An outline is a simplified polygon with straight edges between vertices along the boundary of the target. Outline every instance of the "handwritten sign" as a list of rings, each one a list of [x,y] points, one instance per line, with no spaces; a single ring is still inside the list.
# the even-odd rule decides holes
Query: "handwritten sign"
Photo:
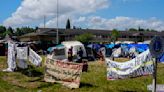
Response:
[[[56,61],[51,59],[47,59],[45,63],[46,68],[45,69],[45,73],[44,80],[47,82],[55,82],[60,83],[65,86],[69,88],[79,88],[80,82],[80,76],[82,72],[82,66],[83,68],[82,64],[79,64],[70,62],[66,62]]]
[[[17,52],[17,58],[20,59],[24,59],[24,60],[28,58],[28,47],[18,47],[16,48]]]
[[[135,58],[129,61],[128,61],[121,63],[113,61],[109,59],[106,59],[107,63],[107,79],[109,80],[122,79],[135,77],[151,74],[153,73],[153,61],[151,59],[151,55],[149,51],[150,50],[148,50],[144,52],[139,55]]]
[[[17,68],[16,67],[16,56],[15,58],[16,54],[15,56],[16,53],[15,48],[15,44],[11,42],[8,42],[8,57],[7,58],[8,68],[13,69]]]
[[[37,66],[39,66],[41,64],[42,58],[34,51],[30,48],[29,53],[29,61],[33,64]]]

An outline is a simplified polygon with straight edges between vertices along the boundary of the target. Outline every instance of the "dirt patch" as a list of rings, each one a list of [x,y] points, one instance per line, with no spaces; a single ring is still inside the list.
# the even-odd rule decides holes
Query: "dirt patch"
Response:
[[[22,76],[20,76],[16,74],[10,74],[12,73],[8,74],[2,77],[3,80],[15,86],[18,86],[19,87],[31,89],[38,88],[41,86],[42,82],[40,81],[39,80],[38,82],[39,78],[32,78],[31,76],[31,78],[24,76],[20,75]],[[35,81],[36,79],[37,81]]]

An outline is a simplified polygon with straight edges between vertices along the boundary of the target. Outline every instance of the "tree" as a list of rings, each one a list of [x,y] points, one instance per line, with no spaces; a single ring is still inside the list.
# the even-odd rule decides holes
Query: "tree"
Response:
[[[0,33],[4,33],[6,31],[6,27],[2,26],[0,26]]]
[[[4,34],[6,31],[6,27],[4,26],[0,26],[0,37],[4,37],[5,35]]]
[[[71,29],[70,20],[68,18],[66,25],[66,29]]]
[[[35,32],[35,29],[33,28],[27,27],[23,27],[21,28],[16,28],[16,32],[13,34],[16,36],[20,36],[28,33]]]
[[[120,35],[119,31],[116,30],[118,29],[113,29],[112,31],[111,38],[114,44],[115,44],[116,39],[117,40]]]
[[[144,29],[139,27],[138,30],[139,31],[146,31]]]
[[[8,35],[7,34],[11,36],[13,35],[14,31],[12,28],[13,27],[7,27],[9,28],[5,31],[7,32],[4,32],[4,35]]]
[[[138,30],[134,28],[130,28],[129,31],[138,31]]]
[[[75,40],[77,40],[83,43],[87,43],[91,40],[93,39],[93,34],[89,33],[84,33],[86,34],[82,34],[78,36],[75,36]]]

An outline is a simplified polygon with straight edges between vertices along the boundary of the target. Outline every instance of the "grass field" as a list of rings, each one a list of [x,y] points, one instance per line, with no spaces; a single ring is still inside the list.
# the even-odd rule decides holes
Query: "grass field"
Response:
[[[83,72],[81,77],[81,81],[80,88],[78,89],[70,89],[63,86],[59,84],[54,83],[48,83],[44,82],[43,77],[44,71],[44,67],[34,68],[36,67],[30,67],[30,69],[26,70],[22,70],[12,73],[8,73],[0,72],[0,92],[123,92],[127,91],[132,92],[130,91],[137,92],[147,92],[147,85],[149,85],[152,81],[152,77],[150,76],[145,76],[137,78],[131,79],[122,80],[108,81],[106,79],[106,69],[105,65],[101,64],[97,62],[89,62],[89,71],[87,72]],[[164,84],[164,65],[160,64],[158,64],[158,72],[157,83],[160,84]],[[6,61],[5,57],[0,57],[0,70],[6,68]],[[29,71],[31,72],[33,76],[31,77],[27,76],[29,75]]]

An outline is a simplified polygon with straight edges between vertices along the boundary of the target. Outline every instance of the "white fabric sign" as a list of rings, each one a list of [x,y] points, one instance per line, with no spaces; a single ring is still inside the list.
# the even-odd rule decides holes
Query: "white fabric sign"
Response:
[[[129,61],[121,63],[113,61],[107,58],[106,57],[107,65],[107,79],[111,80],[116,79],[122,79],[134,77],[146,75],[154,73],[153,72],[153,63],[151,55],[149,50],[146,51],[140,54],[135,58]]]
[[[11,42],[8,42],[8,55],[7,59],[8,67],[9,69],[14,70],[16,67],[16,58],[15,54],[16,56],[15,49],[15,44]]]
[[[18,67],[24,69],[28,68],[27,62],[23,59],[19,59],[18,64],[17,62]]]
[[[17,47],[17,59],[27,59],[28,57],[28,47]]]
[[[29,51],[29,61],[33,64],[37,66],[39,66],[41,64],[42,58],[34,51],[30,48]]]

